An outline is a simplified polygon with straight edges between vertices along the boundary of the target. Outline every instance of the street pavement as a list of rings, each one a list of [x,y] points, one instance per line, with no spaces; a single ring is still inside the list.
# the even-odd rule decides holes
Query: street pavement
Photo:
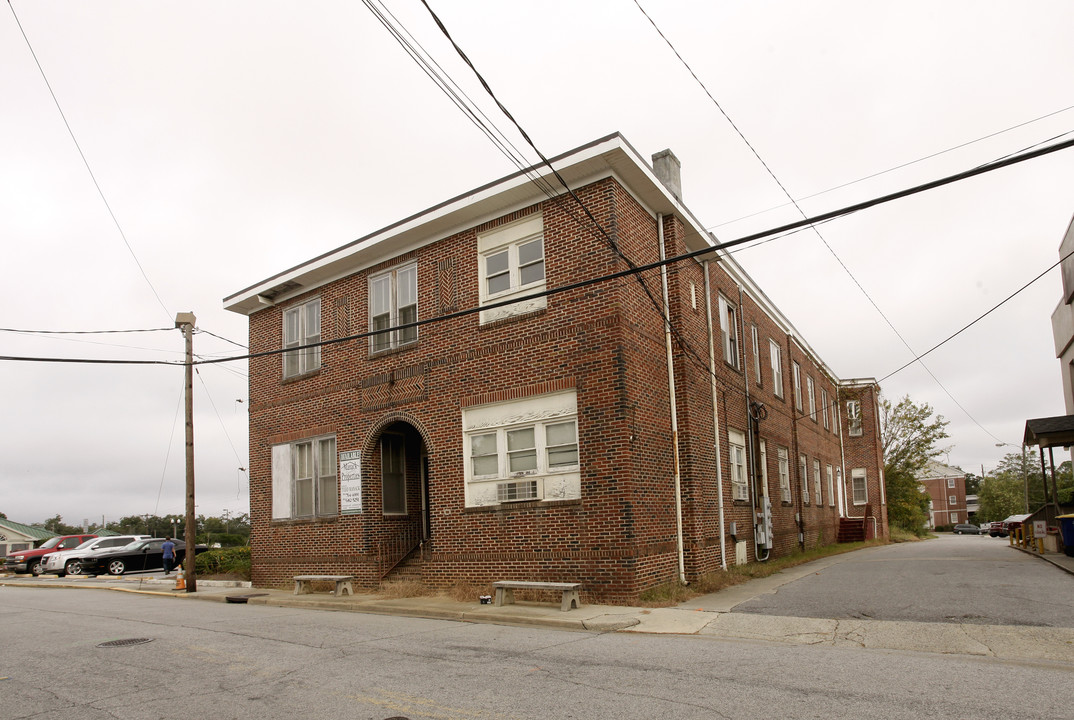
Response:
[[[298,595],[286,590],[251,588],[248,583],[198,580],[196,593],[175,589],[175,580],[157,574],[112,578],[68,577],[64,578],[0,577],[0,585],[48,588],[94,588],[154,595],[173,600],[231,602],[239,614],[245,604],[333,611],[384,614],[479,623],[546,627],[578,631],[694,635],[798,645],[847,646],[935,653],[950,653],[1019,660],[1074,661],[1074,628],[1029,626],[793,617],[734,612],[734,607],[823,569],[881,548],[869,548],[816,561],[691,600],[676,607],[654,608],[599,605],[586,605],[564,612],[555,604],[521,602],[503,606],[458,601],[439,596],[392,598],[372,593],[338,597],[326,592]],[[1053,553],[1043,556],[1030,554],[1074,575],[1074,558]],[[1006,552],[1027,552],[1011,546]]]

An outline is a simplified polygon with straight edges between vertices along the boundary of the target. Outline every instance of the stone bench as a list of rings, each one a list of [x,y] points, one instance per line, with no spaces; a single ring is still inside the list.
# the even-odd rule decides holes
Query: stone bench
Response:
[[[495,581],[493,585],[495,592],[494,605],[499,606],[514,603],[514,589],[527,589],[551,591],[558,591],[562,592],[561,607],[561,612],[580,607],[579,591],[582,583],[545,582],[527,581]]]
[[[354,596],[352,582],[355,576],[349,575],[300,575],[292,577],[295,583],[294,594],[298,595],[312,592],[311,582],[335,582],[335,588],[334,594],[337,596],[342,596],[345,590],[347,594]]]

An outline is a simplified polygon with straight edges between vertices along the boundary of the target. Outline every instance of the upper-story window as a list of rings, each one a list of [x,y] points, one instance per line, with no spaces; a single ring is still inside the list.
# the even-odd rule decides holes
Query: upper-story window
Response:
[[[817,419],[816,397],[814,380],[811,376],[807,376],[807,394],[809,410],[809,416],[815,423]]]
[[[826,388],[821,388],[821,405],[820,410],[823,421],[823,426],[826,430],[830,430],[829,411],[829,398]]]
[[[758,386],[762,386],[761,363],[759,345],[758,329],[756,325],[751,325],[751,331],[752,347],[754,363],[754,380]]]
[[[412,263],[370,277],[369,287],[370,331],[376,333],[370,339],[372,353],[390,349],[416,341],[418,336],[417,326],[389,329],[416,322],[418,318],[417,265]]]
[[[721,295],[718,300],[720,323],[725,362],[738,369],[738,351],[737,318],[736,308],[732,305]]]
[[[781,348],[774,340],[770,340],[770,359],[773,381],[773,391],[776,397],[782,399],[784,395],[782,369]]]
[[[546,288],[545,258],[542,215],[538,214],[478,235],[478,246],[480,290],[480,301],[482,305],[496,303],[541,292]],[[544,296],[483,311],[479,322],[484,323],[545,308],[548,302]]]
[[[795,408],[799,411],[803,410],[802,388],[801,381],[801,370],[800,365],[796,362],[792,362],[792,378],[794,397]]]
[[[947,481],[947,487],[950,488],[955,488],[955,479],[953,478],[948,478]]]
[[[849,436],[860,436],[863,434],[862,425],[862,417],[860,401],[856,400],[851,400],[846,403],[847,409],[848,431]]]
[[[289,348],[300,348],[307,345],[319,343],[321,339],[320,323],[321,313],[320,298],[286,309],[283,313],[283,346],[285,350]],[[320,346],[291,350],[283,353],[283,375],[285,379],[311,372],[320,368]]]

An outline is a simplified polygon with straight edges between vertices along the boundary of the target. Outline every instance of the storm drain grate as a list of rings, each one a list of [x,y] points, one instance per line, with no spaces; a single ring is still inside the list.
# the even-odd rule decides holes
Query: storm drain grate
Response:
[[[152,638],[130,638],[103,642],[95,646],[101,648],[123,647],[142,644],[152,642]]]

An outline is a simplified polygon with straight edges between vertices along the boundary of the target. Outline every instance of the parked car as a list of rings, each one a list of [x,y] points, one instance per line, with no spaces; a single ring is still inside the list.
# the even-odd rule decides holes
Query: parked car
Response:
[[[102,574],[121,575],[127,572],[133,572],[163,569],[163,552],[162,548],[165,538],[150,538],[134,541],[122,547],[92,551],[78,558],[83,574]],[[177,563],[182,563],[185,556],[185,542],[175,540],[175,552]],[[197,545],[195,552],[202,552],[208,549],[206,545]]]
[[[20,551],[7,555],[5,559],[5,566],[8,571],[20,573],[28,572],[38,576],[43,568],[42,560],[52,553],[61,550],[72,549],[86,541],[97,537],[96,534],[87,533],[78,535],[64,535],[51,538],[37,548],[33,549]]]
[[[990,537],[1008,537],[1008,531],[1006,527],[1006,523],[1003,521],[995,521],[990,524],[988,533]]]
[[[72,549],[54,552],[47,556],[43,564],[42,574],[55,574],[61,577],[68,575],[78,575],[82,574],[81,556],[93,551],[123,547],[136,540],[149,539],[150,535],[121,535],[117,536],[100,537],[88,540]]]
[[[976,535],[980,533],[980,529],[977,525],[969,524],[956,524],[953,529],[953,534],[972,534]]]

